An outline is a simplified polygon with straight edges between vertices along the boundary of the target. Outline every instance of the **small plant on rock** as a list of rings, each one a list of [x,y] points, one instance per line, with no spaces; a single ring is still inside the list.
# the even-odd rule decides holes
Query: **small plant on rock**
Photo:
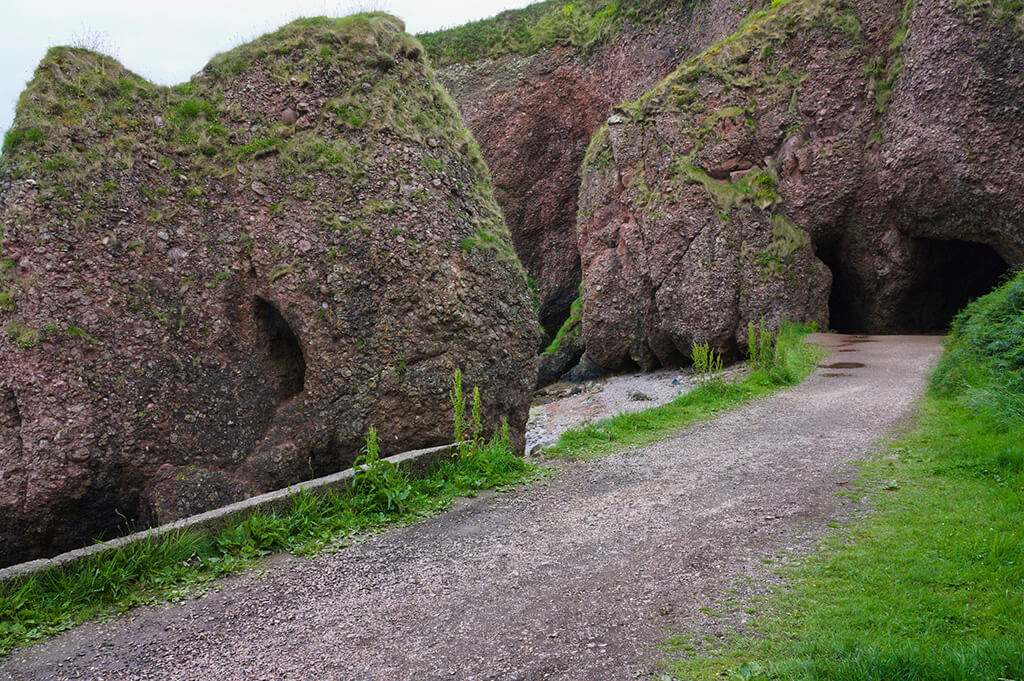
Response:
[[[691,348],[694,374],[702,384],[720,381],[723,369],[723,360],[721,355],[712,347],[708,341],[701,343],[694,341]]]

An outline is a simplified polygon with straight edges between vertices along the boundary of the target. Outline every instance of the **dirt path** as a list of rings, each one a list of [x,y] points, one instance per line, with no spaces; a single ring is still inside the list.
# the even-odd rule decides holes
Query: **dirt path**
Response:
[[[432,680],[437,679],[574,679],[596,681],[628,679],[657,668],[658,644],[673,633],[715,636],[742,620],[742,610],[718,618],[719,600],[739,600],[762,589],[770,579],[761,559],[805,549],[843,509],[838,487],[855,474],[849,463],[866,455],[874,442],[908,417],[940,348],[936,337],[876,337],[857,342],[835,335],[816,338],[837,350],[823,364],[850,362],[864,367],[822,368],[800,386],[749,405],[652,446],[590,462],[570,463],[553,482],[467,503],[439,517],[371,539],[355,547],[313,559],[281,558],[260,578],[245,576],[229,581],[221,591],[183,604],[142,609],[110,621],[84,625],[58,638],[24,650],[0,663],[0,679],[187,679],[191,680],[330,679]]]

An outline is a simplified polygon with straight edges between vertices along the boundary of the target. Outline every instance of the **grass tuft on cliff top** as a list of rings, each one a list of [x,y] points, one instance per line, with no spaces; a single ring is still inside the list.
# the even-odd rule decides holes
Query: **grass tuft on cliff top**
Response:
[[[784,570],[788,586],[745,612],[757,612],[752,629],[725,639],[726,644],[697,652],[678,636],[666,646],[675,660],[669,667],[677,678],[691,680],[729,678],[808,681],[939,681],[1024,679],[1024,271],[966,308],[955,320],[915,428],[892,443],[878,459],[864,463],[860,483],[875,512],[826,538],[820,552]]]
[[[999,28],[1008,28],[1014,30],[1019,37],[1024,38],[1024,0],[957,0],[954,5],[972,17],[980,15],[985,17],[991,24]]]
[[[623,21],[642,22],[660,21],[665,11],[677,4],[667,0],[546,0],[521,9],[509,10],[488,19],[471,22],[461,26],[425,33],[418,36],[436,66],[445,66],[457,63],[467,63],[508,54],[531,55],[544,48],[559,45],[572,46],[584,52],[614,40]]]

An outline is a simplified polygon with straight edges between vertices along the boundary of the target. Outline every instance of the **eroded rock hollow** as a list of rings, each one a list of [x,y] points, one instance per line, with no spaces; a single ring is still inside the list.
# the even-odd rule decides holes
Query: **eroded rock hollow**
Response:
[[[50,50],[20,101],[2,158],[0,305],[0,564],[58,552],[125,526],[164,521],[348,466],[371,426],[377,426],[385,454],[447,442],[452,438],[448,392],[454,370],[461,367],[467,386],[480,386],[487,428],[506,420],[521,437],[535,376],[536,320],[527,284],[492,192],[488,171],[450,98],[434,78],[421,47],[394,18],[376,13],[337,20],[302,20],[216,58],[187,85],[155,87],[104,56],[73,48]]]

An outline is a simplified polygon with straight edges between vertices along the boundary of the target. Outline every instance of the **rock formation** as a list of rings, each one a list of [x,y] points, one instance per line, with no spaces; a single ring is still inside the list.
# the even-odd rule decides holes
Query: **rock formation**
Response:
[[[443,80],[457,102],[468,127],[473,131],[494,177],[496,198],[503,209],[519,256],[538,288],[541,323],[551,338],[569,316],[571,304],[578,297],[580,262],[574,235],[581,163],[589,140],[617,104],[645,93],[683,59],[731,32],[742,17],[763,0],[690,0],[681,4],[659,0],[624,0],[618,3],[596,0],[572,3],[545,2],[451,30],[421,36]]]
[[[647,367],[684,360],[693,341],[710,341],[724,353],[737,353],[745,344],[746,325],[752,321],[811,320],[846,331],[940,330],[968,299],[988,290],[1009,266],[1024,261],[1024,78],[1024,20],[1015,27],[998,21],[988,3],[959,0],[781,0],[747,18],[732,36],[685,63],[636,103],[621,105],[594,138],[585,160],[577,229],[582,265],[582,337],[589,358],[608,370],[631,364]]]
[[[336,20],[301,20],[216,58],[190,82],[173,88],[156,87],[102,56],[79,49],[55,48],[48,53],[20,101],[0,167],[0,329],[0,564],[61,551],[123,526],[167,520],[348,466],[373,424],[390,453],[451,441],[448,389],[455,369],[462,368],[467,386],[480,386],[488,428],[505,419],[521,435],[535,378],[536,320],[524,273],[515,256],[479,150],[428,65],[421,47],[394,18],[375,13]]]

